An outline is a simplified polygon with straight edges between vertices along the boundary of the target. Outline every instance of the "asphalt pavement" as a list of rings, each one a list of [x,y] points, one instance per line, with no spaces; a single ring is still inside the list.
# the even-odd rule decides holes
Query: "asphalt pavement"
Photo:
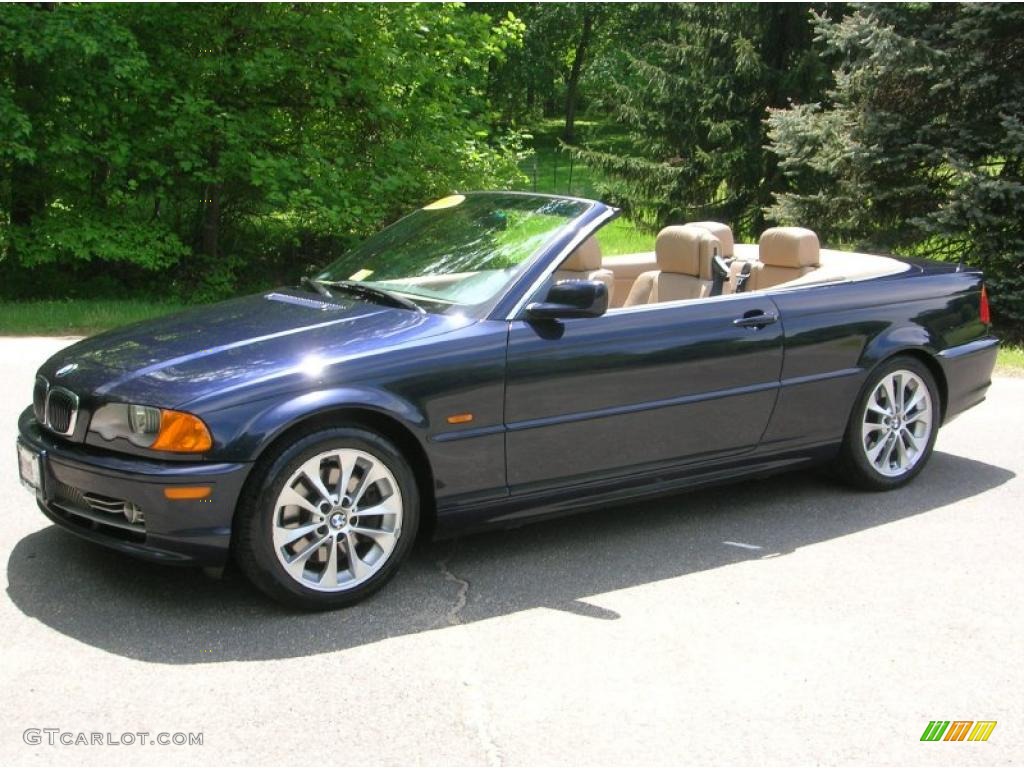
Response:
[[[356,764],[419,765],[737,764],[1010,765],[1024,762],[1024,522],[1024,379],[996,379],[988,400],[941,431],[930,465],[910,487],[883,495],[851,491],[814,472],[745,483],[422,547],[390,585],[360,607],[327,614],[299,614],[271,604],[235,573],[215,582],[196,571],[153,566],[102,550],[50,525],[18,482],[14,445],[17,415],[29,403],[36,366],[70,340],[0,338],[0,457],[0,553],[6,561],[4,598],[0,599],[0,765]],[[997,720],[988,742],[920,742],[931,720]],[[202,745],[150,745],[161,734],[202,733]],[[81,744],[80,733],[109,743],[139,732],[134,744]]]

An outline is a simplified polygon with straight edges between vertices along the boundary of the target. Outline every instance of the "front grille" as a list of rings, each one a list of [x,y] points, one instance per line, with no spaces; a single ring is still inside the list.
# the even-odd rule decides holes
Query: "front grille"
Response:
[[[41,376],[37,376],[33,390],[33,408],[36,419],[40,424],[45,424],[45,407],[49,384],[45,378]]]
[[[112,535],[133,540],[142,540],[145,536],[145,523],[143,511],[133,502],[84,491],[55,480],[51,506],[59,511],[64,518],[80,526]]]
[[[88,504],[85,500],[83,492],[78,489],[55,480],[53,486],[54,500],[63,505],[69,505],[75,508],[88,509]]]
[[[74,430],[78,407],[78,397],[66,389],[56,387],[50,390],[46,403],[45,413],[47,426],[54,431],[62,435],[70,435]]]
[[[83,497],[89,508],[96,512],[101,512],[107,514],[123,516],[130,524],[144,525],[144,515],[141,509],[133,503],[125,500],[108,497],[98,494],[84,492]]]

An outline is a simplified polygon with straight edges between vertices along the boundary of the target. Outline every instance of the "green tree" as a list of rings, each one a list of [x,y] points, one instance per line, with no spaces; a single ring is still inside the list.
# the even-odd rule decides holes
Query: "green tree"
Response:
[[[964,261],[986,268],[996,319],[1024,331],[1024,44],[1024,7],[1011,4],[922,4],[865,6],[837,21],[818,16],[816,30],[830,53],[839,58],[834,85],[823,103],[808,103],[773,112],[769,120],[771,146],[793,189],[777,194],[769,215],[783,222],[796,222],[815,228],[828,240],[904,254]]]
[[[60,6],[6,5],[0,11],[0,224],[7,224],[0,253],[5,292],[32,290],[44,272],[69,293],[82,280],[95,287],[97,274],[115,286],[168,285],[184,297],[205,298],[226,294],[256,274],[292,274],[331,257],[343,244],[372,231],[409,206],[457,187],[505,186],[516,178],[517,138],[492,134],[485,91],[489,64],[517,39],[517,28],[456,5],[206,5]]]
[[[635,11],[635,7],[605,3],[487,3],[479,5],[497,20],[510,16],[523,24],[523,44],[510,49],[504,59],[491,67],[489,94],[502,119],[507,122],[534,123],[540,117],[560,117],[564,120],[563,137],[568,141],[575,140],[575,122],[582,103],[595,94],[597,83],[587,82],[586,73],[591,63],[605,55],[609,49],[630,44],[620,33],[623,29],[620,21]]]
[[[629,132],[626,146],[611,152],[578,146],[577,155],[601,169],[613,180],[608,194],[634,214],[655,224],[711,217],[730,222],[738,231],[749,234],[763,226],[763,207],[771,200],[770,191],[780,180],[776,159],[764,150],[766,108],[820,95],[829,73],[814,49],[808,4],[734,4],[708,5],[675,4],[638,7],[624,23],[623,36],[646,41],[635,50],[619,48],[619,65],[603,65],[608,77],[602,106]]]

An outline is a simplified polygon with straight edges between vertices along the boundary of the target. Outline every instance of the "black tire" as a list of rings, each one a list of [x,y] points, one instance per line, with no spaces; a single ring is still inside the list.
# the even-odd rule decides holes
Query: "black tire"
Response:
[[[268,596],[288,606],[308,610],[330,610],[349,606],[361,601],[382,587],[398,570],[414,544],[420,520],[420,507],[417,484],[409,463],[391,442],[378,434],[359,428],[336,427],[310,432],[278,450],[257,466],[236,514],[233,547],[235,560],[251,582]],[[397,543],[384,564],[366,581],[344,591],[328,592],[306,587],[290,575],[278,559],[273,543],[273,524],[277,500],[286,483],[302,464],[321,453],[340,449],[353,449],[371,454],[382,462],[397,481],[402,496],[402,521]]]
[[[857,399],[850,415],[840,454],[834,465],[835,473],[842,481],[856,488],[873,491],[887,491],[906,485],[920,473],[930,458],[942,419],[942,402],[934,377],[928,367],[917,359],[909,356],[901,355],[887,360],[876,368],[868,378]],[[926,386],[931,403],[932,415],[930,432],[924,448],[915,462],[908,470],[897,476],[888,476],[877,469],[868,458],[862,435],[862,427],[869,399],[879,385],[885,378],[898,371],[907,371],[917,376]]]

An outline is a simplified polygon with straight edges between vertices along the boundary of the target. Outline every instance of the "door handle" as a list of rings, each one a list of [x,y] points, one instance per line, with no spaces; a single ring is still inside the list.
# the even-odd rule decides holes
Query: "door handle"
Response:
[[[779,315],[775,312],[766,312],[762,310],[750,310],[741,317],[733,320],[733,325],[738,327],[753,328],[758,329],[778,321]]]

